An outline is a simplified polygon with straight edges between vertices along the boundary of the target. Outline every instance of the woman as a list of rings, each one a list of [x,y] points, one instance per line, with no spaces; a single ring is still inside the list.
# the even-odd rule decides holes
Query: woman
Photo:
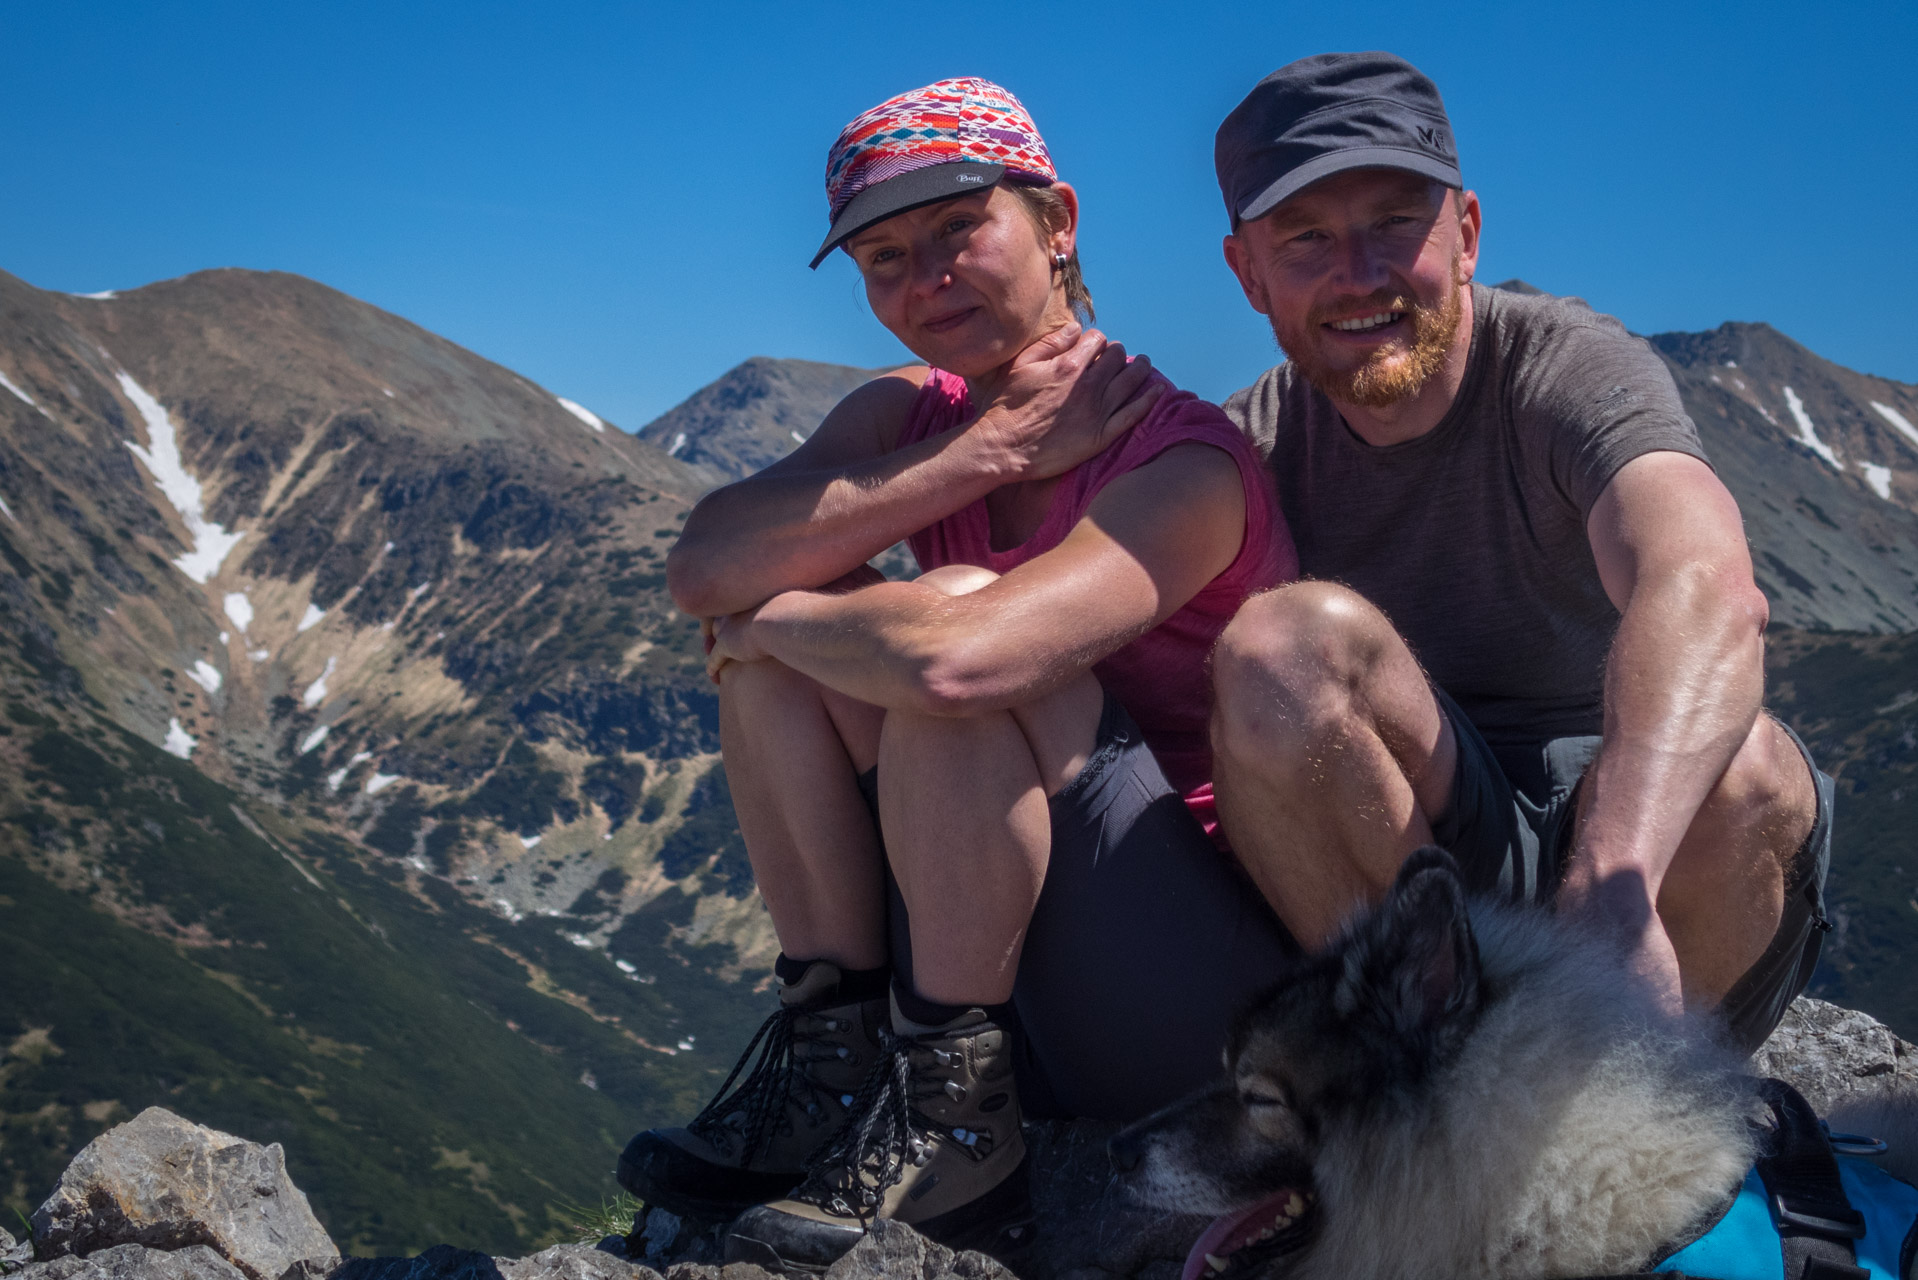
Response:
[[[1074,320],[1092,311],[1074,251],[1078,206],[1019,101],[991,82],[964,78],[898,96],[856,119],[833,146],[826,171],[832,228],[813,265],[839,247],[858,265],[874,315],[924,362],[861,386],[789,458],[700,502],[667,564],[676,602],[707,621],[726,769],[755,875],[781,941],[781,1004],[716,1099],[687,1129],[641,1133],[622,1156],[620,1180],[648,1202],[709,1219],[749,1207],[731,1227],[728,1256],[773,1265],[823,1266],[857,1240],[873,1217],[895,1217],[957,1247],[1010,1248],[1029,1224],[1019,1101],[1055,1113],[1135,1117],[1211,1076],[1229,1010],[1284,962],[1290,939],[1210,838],[1207,649],[1246,596],[1296,575],[1296,560],[1255,451],[1228,420]],[[907,537],[925,573],[913,582],[883,582],[865,562]]]

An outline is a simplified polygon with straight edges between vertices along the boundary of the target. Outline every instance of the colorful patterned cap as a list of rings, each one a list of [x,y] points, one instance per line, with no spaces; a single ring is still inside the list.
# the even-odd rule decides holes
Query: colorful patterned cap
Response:
[[[811,263],[815,268],[832,250],[862,229],[908,209],[995,185],[1005,174],[1032,184],[1049,185],[1058,180],[1049,152],[1028,112],[1015,96],[995,83],[974,77],[943,80],[895,97],[859,115],[845,127],[829,152],[825,178],[832,228]]]

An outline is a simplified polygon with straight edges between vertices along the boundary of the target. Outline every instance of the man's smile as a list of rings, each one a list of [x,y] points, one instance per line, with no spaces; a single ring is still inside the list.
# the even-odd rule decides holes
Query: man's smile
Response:
[[[1366,333],[1395,324],[1404,319],[1407,313],[1402,311],[1381,311],[1365,316],[1328,322],[1325,326],[1341,332],[1358,333]]]

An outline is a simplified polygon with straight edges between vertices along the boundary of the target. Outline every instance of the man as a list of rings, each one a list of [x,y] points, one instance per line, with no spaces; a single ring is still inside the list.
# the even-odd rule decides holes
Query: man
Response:
[[[1711,470],[1669,375],[1645,343],[1579,301],[1514,295],[1474,285],[1481,207],[1464,185],[1437,87],[1398,57],[1372,53],[1307,57],[1262,80],[1217,131],[1216,170],[1232,223],[1225,258],[1289,359],[1228,400],[1227,411],[1265,447],[1307,579],[1248,601],[1214,653],[1216,794],[1231,845],[1293,933],[1307,948],[1325,944],[1354,907],[1382,895],[1407,853],[1431,840],[1451,848],[1475,887],[1545,902],[1613,931],[1667,1006],[1720,1007],[1738,1044],[1755,1048],[1808,979],[1825,925],[1820,894],[1829,857],[1831,788],[1791,731],[1761,712],[1766,602],[1754,584],[1737,505]]]

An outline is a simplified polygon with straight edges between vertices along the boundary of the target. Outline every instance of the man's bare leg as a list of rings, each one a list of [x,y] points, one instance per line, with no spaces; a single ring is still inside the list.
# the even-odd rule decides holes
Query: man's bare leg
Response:
[[[1714,1007],[1761,957],[1779,927],[1788,881],[1816,817],[1816,789],[1804,757],[1777,721],[1763,714],[1696,816],[1658,888],[1656,910],[1676,953],[1687,1006]]]
[[[883,710],[836,694],[777,661],[728,664],[720,674],[720,721],[722,752],[737,816],[758,885],[785,953],[799,960],[825,959],[844,969],[873,969],[888,963],[880,844],[856,777],[875,762]]]
[[[1382,613],[1356,593],[1334,584],[1303,581],[1249,599],[1223,634],[1213,654],[1214,710],[1212,725],[1215,788],[1221,819],[1237,854],[1292,934],[1309,950],[1325,944],[1355,908],[1381,899],[1407,854],[1431,840],[1431,823],[1448,808],[1457,762],[1456,738],[1416,660]]]

